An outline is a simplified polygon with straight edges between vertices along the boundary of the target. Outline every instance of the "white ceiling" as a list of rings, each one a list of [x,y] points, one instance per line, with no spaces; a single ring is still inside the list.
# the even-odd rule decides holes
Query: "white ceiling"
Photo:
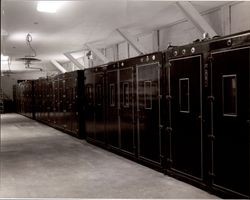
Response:
[[[132,34],[137,34],[147,32],[172,23],[185,18],[183,14],[178,8],[173,1],[163,1],[110,0],[97,0],[67,1],[55,14],[43,13],[36,11],[37,1],[27,0],[2,0],[1,3],[1,53],[8,55],[14,60],[15,58],[22,57],[30,53],[26,45],[25,38],[28,32],[33,36],[32,46],[37,50],[37,57],[43,60],[42,65],[45,65],[49,60],[54,59],[63,62],[68,61],[62,53],[83,49],[85,43],[92,43],[100,47],[104,47],[123,40],[120,35],[116,32],[116,28],[124,28]],[[208,2],[196,1],[191,3],[201,12],[212,9],[227,3],[228,2]],[[23,64],[19,65],[24,68]]]

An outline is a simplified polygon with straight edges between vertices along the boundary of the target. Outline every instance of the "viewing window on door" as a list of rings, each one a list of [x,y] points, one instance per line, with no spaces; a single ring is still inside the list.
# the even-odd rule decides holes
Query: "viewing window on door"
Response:
[[[115,106],[115,84],[110,84],[109,87],[110,94],[109,92],[109,98],[110,106],[113,107]]]
[[[237,78],[235,74],[231,75],[223,75],[222,78],[222,99],[223,115],[226,116],[237,116]]]
[[[127,82],[123,83],[123,107],[129,107],[129,84],[130,83]]]
[[[189,86],[189,78],[183,78],[179,79],[179,106],[180,112],[187,113],[191,112],[190,111],[190,103]]]
[[[144,101],[145,109],[152,109],[152,82],[150,81],[145,81],[144,84]]]
[[[88,85],[87,88],[87,96],[90,102],[91,100],[92,102],[93,97],[93,94],[92,85]]]
[[[102,85],[101,84],[97,84],[96,87],[96,104],[98,105],[102,105]]]

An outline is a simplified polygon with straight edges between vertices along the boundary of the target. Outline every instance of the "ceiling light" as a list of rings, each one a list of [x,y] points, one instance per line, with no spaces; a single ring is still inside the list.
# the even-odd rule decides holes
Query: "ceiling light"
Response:
[[[58,7],[59,9],[64,2],[65,1],[38,1],[37,7],[37,11],[42,12],[52,13],[56,13],[58,9]]]
[[[10,56],[6,56],[2,54],[1,55],[1,61],[8,61],[9,57]]]

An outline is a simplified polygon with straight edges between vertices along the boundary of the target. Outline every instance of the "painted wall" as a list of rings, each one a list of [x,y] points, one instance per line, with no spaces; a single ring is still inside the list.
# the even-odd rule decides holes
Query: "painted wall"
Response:
[[[129,50],[128,44],[127,42],[123,42],[119,44],[118,45],[118,59],[120,60],[125,59],[129,57],[128,48]]]
[[[144,46],[148,53],[159,50],[165,50],[170,43],[174,45],[181,45],[192,42],[197,39],[202,37],[202,35],[188,20],[184,20],[170,26],[160,28],[151,32],[147,33],[142,33],[136,36],[137,41],[141,42],[142,46]],[[230,5],[225,6],[216,9],[207,13],[203,14],[204,17],[217,33],[219,35],[227,35],[229,34],[247,30],[250,30],[250,2],[237,2]],[[125,41],[121,41],[120,43],[109,46],[104,49],[100,49],[107,58],[111,61],[115,61],[137,56],[139,54]],[[13,75],[9,77],[2,77],[2,87],[4,91],[8,96],[12,97],[12,86],[16,80],[21,79],[35,79],[43,75],[32,73],[25,73],[18,75]],[[78,60],[83,63],[88,67],[95,66],[103,64],[104,63],[93,54],[93,60],[89,60],[85,58]],[[75,65],[70,62],[62,64],[69,72],[75,69]]]
[[[15,77],[11,76],[1,76],[1,87],[3,92],[8,98],[13,99],[13,84],[14,86],[17,82],[17,79]]]
[[[48,72],[29,72],[13,74],[1,76],[1,88],[4,94],[7,95],[8,98],[13,99],[13,85],[17,84],[17,80],[30,80],[37,79],[41,77],[47,77],[45,76],[50,75],[57,72],[53,71],[48,74]]]
[[[241,3],[230,6],[229,10],[231,18],[230,21],[230,32],[232,33],[236,33],[240,31],[250,30],[250,2],[241,2]]]
[[[149,33],[142,34],[136,37],[138,41],[142,44],[149,53],[154,51],[166,49],[170,43],[173,45],[181,45],[189,43],[194,41],[194,40],[202,38],[202,34],[193,26],[193,24],[186,20],[167,27],[163,27],[158,29],[159,33],[159,39],[157,34],[157,30],[153,31]],[[216,32],[217,34],[222,36],[239,32],[247,30],[250,30],[250,2],[237,2],[230,5],[225,6],[216,9],[207,13],[203,14],[203,16]],[[138,56],[138,53],[134,50],[132,46],[128,45],[127,46],[127,42],[122,42],[118,44],[119,47],[117,52],[118,54],[118,58],[121,59]],[[116,54],[109,51],[116,49],[108,47],[109,52],[106,56],[111,60],[115,59],[111,55]],[[159,47],[158,45],[157,40],[159,40]]]

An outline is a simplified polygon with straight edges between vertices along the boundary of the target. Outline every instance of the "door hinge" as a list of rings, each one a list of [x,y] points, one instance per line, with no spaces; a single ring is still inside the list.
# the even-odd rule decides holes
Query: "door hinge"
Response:
[[[208,134],[208,138],[212,140],[215,140],[215,136],[210,134],[209,136]]]
[[[166,127],[166,131],[170,134],[172,133],[172,128],[170,127]]]
[[[247,123],[250,127],[250,120],[247,120]]]
[[[209,96],[206,98],[210,101],[214,101],[215,99],[215,97],[213,96]]]
[[[172,98],[172,96],[170,95],[166,95],[166,99],[169,100],[173,99]]]
[[[208,59],[208,61],[212,62],[214,59],[211,54],[210,56],[209,54]]]
[[[171,63],[169,62],[165,62],[167,63],[163,66],[166,68],[171,67]]]
[[[213,172],[209,172],[208,175],[211,177],[215,177],[215,174]]]

